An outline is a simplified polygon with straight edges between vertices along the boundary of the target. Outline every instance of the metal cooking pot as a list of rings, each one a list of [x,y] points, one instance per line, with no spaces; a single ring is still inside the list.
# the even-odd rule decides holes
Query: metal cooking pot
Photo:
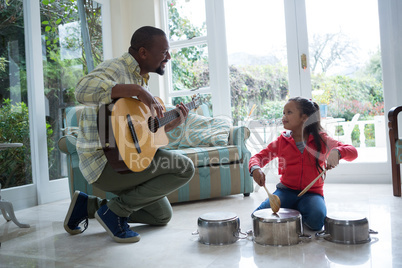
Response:
[[[346,244],[360,244],[369,242],[371,239],[369,234],[376,234],[378,233],[370,229],[367,218],[355,213],[345,212],[341,212],[332,215],[325,218],[324,227],[324,231],[316,233],[316,237],[322,237],[327,240],[331,242]]]
[[[253,239],[257,244],[266,245],[282,246],[298,244],[301,240],[301,238],[312,238],[309,236],[303,234],[301,215],[298,211],[290,209],[282,208],[276,213],[273,213],[271,209],[269,208],[256,211],[252,214],[253,226]]]
[[[230,244],[235,242],[239,239],[247,238],[247,234],[240,232],[240,220],[236,214],[231,212],[212,212],[201,215],[198,219],[198,230],[192,234],[199,234],[199,242],[204,244],[211,245],[223,245]],[[240,234],[244,235],[243,238]]]

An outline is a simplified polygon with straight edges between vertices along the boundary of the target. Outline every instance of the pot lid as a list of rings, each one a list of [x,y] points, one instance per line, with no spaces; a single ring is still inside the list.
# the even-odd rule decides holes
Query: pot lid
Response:
[[[265,222],[285,222],[297,220],[299,218],[301,218],[301,214],[297,210],[282,208],[276,213],[272,212],[271,208],[266,208],[268,209],[262,209],[254,212],[252,216],[252,218],[257,218]]]
[[[200,219],[207,221],[218,221],[231,220],[237,218],[237,216],[235,213],[231,212],[209,212],[211,213],[206,213],[200,216]]]
[[[367,222],[367,218],[362,215],[363,214],[352,212],[336,212],[328,215],[325,220],[328,222],[340,223],[341,224],[356,223],[363,222]]]

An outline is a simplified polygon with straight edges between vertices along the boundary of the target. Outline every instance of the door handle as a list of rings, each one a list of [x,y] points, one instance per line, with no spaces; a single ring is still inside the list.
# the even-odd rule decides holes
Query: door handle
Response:
[[[302,69],[306,70],[307,68],[307,59],[306,54],[302,54],[301,57],[301,65]]]

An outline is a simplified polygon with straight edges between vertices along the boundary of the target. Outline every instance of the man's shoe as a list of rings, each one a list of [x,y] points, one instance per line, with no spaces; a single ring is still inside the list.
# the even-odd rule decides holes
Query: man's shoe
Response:
[[[87,211],[88,195],[84,193],[79,191],[75,191],[72,198],[64,223],[64,229],[72,235],[78,234],[83,232],[87,229],[88,225],[88,213]],[[79,227],[81,223],[83,223],[83,227]]]
[[[110,236],[117,242],[122,243],[132,243],[140,241],[140,235],[129,228],[127,221],[128,217],[119,217],[106,206],[108,205],[104,205],[95,213],[95,217],[99,222],[105,229]]]

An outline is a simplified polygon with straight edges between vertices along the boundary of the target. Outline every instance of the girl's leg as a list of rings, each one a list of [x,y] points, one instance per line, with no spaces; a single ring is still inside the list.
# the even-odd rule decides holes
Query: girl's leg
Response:
[[[297,205],[297,209],[302,215],[302,219],[303,223],[313,231],[317,231],[321,230],[324,224],[325,219],[327,211],[326,208],[324,197],[318,194],[312,194],[306,193],[301,199]]]
[[[281,208],[285,208],[296,209],[295,207],[297,203],[297,196],[298,192],[288,189],[283,189],[277,188],[275,192],[273,194],[278,196],[281,202]],[[270,206],[269,199],[264,200],[261,204],[255,211],[258,210],[266,208],[270,208]]]

